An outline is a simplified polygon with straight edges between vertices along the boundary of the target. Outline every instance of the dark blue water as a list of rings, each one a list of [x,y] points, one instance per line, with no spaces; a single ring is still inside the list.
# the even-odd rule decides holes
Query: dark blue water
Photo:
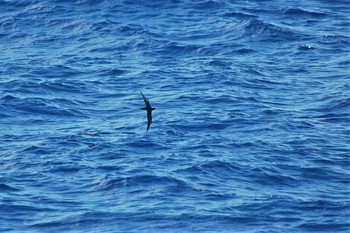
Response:
[[[350,2],[346,0],[275,1],[185,0],[153,1],[100,1],[28,0],[14,1],[0,0],[0,232],[350,232],[350,88]],[[140,90],[148,97],[155,110],[150,130],[146,132],[147,121],[146,112],[140,110],[144,105]]]

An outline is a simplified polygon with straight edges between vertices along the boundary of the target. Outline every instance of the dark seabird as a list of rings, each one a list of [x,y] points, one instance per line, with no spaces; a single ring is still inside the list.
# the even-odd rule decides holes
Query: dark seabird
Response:
[[[143,97],[146,107],[142,108],[139,109],[144,110],[148,111],[147,112],[147,120],[148,118],[147,131],[148,131],[152,122],[152,111],[156,109],[157,108],[152,108],[148,99],[144,96],[142,92],[140,90],[140,92]]]

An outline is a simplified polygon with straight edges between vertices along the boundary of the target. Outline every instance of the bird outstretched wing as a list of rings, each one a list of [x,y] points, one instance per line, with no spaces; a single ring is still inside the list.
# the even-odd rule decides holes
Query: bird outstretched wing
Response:
[[[147,126],[147,131],[148,131],[152,122],[152,116],[151,111],[147,111],[147,117],[148,121]]]
[[[146,107],[147,108],[151,108],[151,106],[149,100],[144,96],[142,92],[139,93],[142,95],[142,96],[144,100]]]

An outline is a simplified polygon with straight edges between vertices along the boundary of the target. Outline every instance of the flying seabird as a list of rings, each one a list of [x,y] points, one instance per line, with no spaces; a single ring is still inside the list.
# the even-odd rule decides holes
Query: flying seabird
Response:
[[[147,120],[148,118],[147,131],[148,131],[152,122],[152,111],[156,109],[157,108],[152,108],[148,99],[144,96],[142,92],[140,91],[141,94],[144,100],[146,107],[142,108],[139,109],[144,110],[148,111],[147,112]]]

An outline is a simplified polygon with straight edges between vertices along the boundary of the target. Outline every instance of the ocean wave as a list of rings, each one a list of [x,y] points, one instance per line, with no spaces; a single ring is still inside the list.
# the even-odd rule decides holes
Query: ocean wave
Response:
[[[232,11],[234,12],[227,12],[222,15],[225,17],[231,17],[245,19],[258,18],[258,16],[257,15],[245,13],[237,11]]]
[[[168,177],[147,175],[140,175],[136,176],[133,176],[121,178],[116,178],[112,179],[106,178],[100,180],[96,183],[94,185],[97,190],[103,190],[108,191],[117,189],[123,189],[128,188],[130,193],[137,192],[143,192],[147,190],[151,191],[152,190],[156,190],[166,192],[182,191],[191,188],[186,182],[177,179],[172,177]]]
[[[227,3],[225,1],[207,0],[208,1],[204,1],[197,3],[194,4],[196,5],[192,8],[196,9],[211,10],[222,9],[226,7],[227,7]]]
[[[268,186],[274,185],[274,184],[279,186],[280,187],[284,186],[297,187],[300,181],[300,178],[295,177],[288,174],[284,174],[276,169],[270,168],[255,168],[249,172],[248,175],[251,179],[254,179],[256,183],[258,183],[262,185],[270,185]]]
[[[235,32],[239,37],[237,38],[244,39],[249,39],[254,40],[274,42],[283,41],[296,41],[301,39],[305,36],[299,32],[294,31],[285,27],[277,26],[273,24],[257,19],[253,18],[242,22],[238,24],[234,27]]]
[[[191,45],[183,44],[172,42],[170,42],[165,46],[160,49],[161,50],[157,52],[160,54],[169,55],[173,54],[178,55],[184,55],[189,56],[192,54],[199,54],[201,51],[201,47],[197,45]]]
[[[80,116],[78,117],[84,116],[81,112],[73,107],[67,108],[62,105],[76,105],[76,103],[66,99],[49,99],[36,97],[26,98],[22,98],[16,97],[9,95],[6,96],[1,98],[4,107],[5,107],[7,112],[18,112],[29,113],[35,115],[46,115],[53,116],[51,115],[62,116]]]
[[[0,190],[4,192],[7,192],[12,191],[10,192],[15,191],[19,191],[19,189],[11,187],[11,186],[4,184],[0,184]]]
[[[53,81],[49,82],[41,82],[39,85],[39,87],[46,91],[47,91],[47,93],[51,92],[64,93],[76,93],[85,92],[83,91],[87,86],[87,85],[83,83],[74,81],[72,82],[56,81]],[[72,103],[72,100],[65,99],[68,101],[71,101]]]
[[[296,16],[301,17],[299,16],[312,17],[327,17],[329,14],[325,12],[320,11],[310,10],[298,7],[299,8],[287,8],[282,11],[282,13],[288,15],[292,16]]]

